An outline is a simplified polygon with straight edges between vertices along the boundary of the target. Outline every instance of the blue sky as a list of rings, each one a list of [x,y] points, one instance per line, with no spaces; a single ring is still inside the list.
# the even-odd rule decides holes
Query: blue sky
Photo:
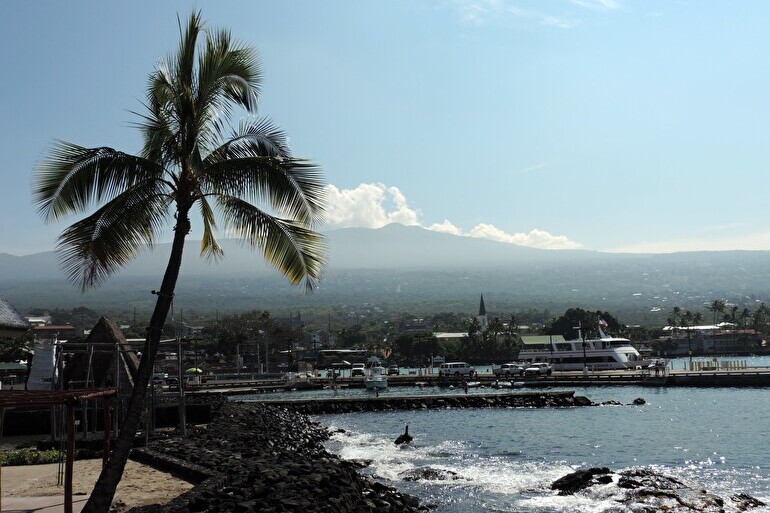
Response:
[[[174,51],[178,40],[176,19],[199,7],[211,27],[225,27],[259,51],[265,77],[260,113],[271,117],[289,134],[294,153],[320,163],[329,184],[329,229],[344,226],[378,227],[392,221],[455,233],[541,247],[654,252],[709,249],[770,249],[770,217],[766,200],[770,186],[770,73],[765,54],[770,45],[769,2],[585,0],[520,0],[189,2],[6,1],[1,24],[0,128],[0,252],[21,254],[52,249],[65,224],[45,225],[33,208],[29,180],[36,163],[57,138],[89,146],[107,145],[135,153],[141,145],[131,123],[144,95],[146,78],[160,58]]]

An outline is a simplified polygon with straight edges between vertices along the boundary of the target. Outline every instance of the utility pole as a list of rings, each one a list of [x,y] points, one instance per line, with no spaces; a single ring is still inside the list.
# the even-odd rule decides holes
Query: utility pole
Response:
[[[265,348],[265,374],[269,373],[269,361],[268,338],[267,327],[264,332]]]

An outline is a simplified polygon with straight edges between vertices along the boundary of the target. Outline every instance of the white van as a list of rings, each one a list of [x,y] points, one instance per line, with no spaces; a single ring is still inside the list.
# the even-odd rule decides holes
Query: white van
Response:
[[[469,376],[475,373],[475,369],[466,362],[450,362],[441,364],[439,368],[439,376]]]

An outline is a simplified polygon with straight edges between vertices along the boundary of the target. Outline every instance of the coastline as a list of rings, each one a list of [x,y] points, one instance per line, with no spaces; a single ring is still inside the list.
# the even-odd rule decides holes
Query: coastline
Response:
[[[173,513],[206,511],[210,512],[269,513],[281,511],[328,512],[414,513],[424,510],[415,498],[359,474],[360,465],[343,460],[325,450],[323,444],[329,437],[329,430],[304,415],[284,407],[255,403],[224,402],[213,406],[213,419],[207,426],[190,429],[185,439],[173,434],[150,440],[147,450],[155,454],[178,459],[207,470],[212,476],[164,506],[156,505],[131,509],[132,513]]]

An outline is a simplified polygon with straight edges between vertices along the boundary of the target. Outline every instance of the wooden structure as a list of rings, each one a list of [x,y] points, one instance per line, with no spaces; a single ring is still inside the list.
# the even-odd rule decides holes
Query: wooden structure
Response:
[[[117,395],[117,389],[90,389],[55,391],[34,391],[18,390],[0,391],[0,436],[2,432],[2,422],[5,410],[18,407],[43,406],[67,406],[67,435],[65,473],[65,492],[64,509],[65,513],[72,513],[73,509],[72,501],[73,497],[73,475],[75,440],[75,407],[86,400],[100,399],[103,401],[104,419],[103,465],[106,465],[110,451],[110,433],[111,417],[109,399]]]

